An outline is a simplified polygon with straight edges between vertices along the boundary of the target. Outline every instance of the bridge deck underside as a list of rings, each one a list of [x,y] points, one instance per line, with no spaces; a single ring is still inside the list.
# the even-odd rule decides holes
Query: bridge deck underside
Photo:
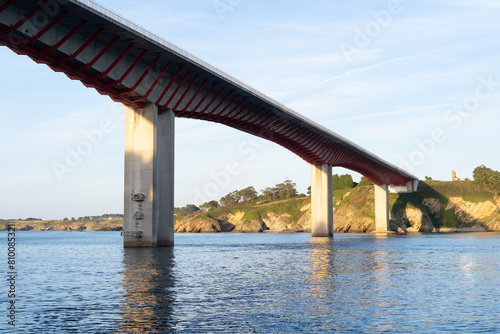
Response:
[[[77,80],[114,100],[136,108],[142,108],[145,104],[154,103],[160,111],[172,110],[176,116],[216,122],[268,139],[290,150],[311,164],[318,165],[342,166],[363,174],[376,184],[404,184],[413,179],[411,175],[386,162],[345,139],[255,91],[247,86],[168,44],[162,44],[135,31],[121,22],[112,19],[76,1],[52,1],[44,2],[21,0],[0,1],[0,44],[8,47],[18,54],[26,55],[38,63],[46,64],[56,72],[62,72],[72,79]]]

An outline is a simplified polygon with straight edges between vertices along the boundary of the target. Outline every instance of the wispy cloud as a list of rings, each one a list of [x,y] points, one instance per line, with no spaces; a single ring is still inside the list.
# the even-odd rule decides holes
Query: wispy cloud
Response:
[[[444,104],[431,106],[411,108],[409,109],[398,110],[390,112],[371,114],[362,115],[348,118],[338,119],[331,120],[330,122],[342,122],[366,119],[383,117],[395,115],[411,113],[426,111],[440,110],[444,108],[448,108],[457,105],[456,103],[452,103],[448,104]]]
[[[469,48],[479,43],[487,40],[491,40],[498,39],[498,36],[491,36],[476,40],[458,43],[441,48],[410,55],[395,58],[387,60],[377,63],[347,71],[347,72],[339,75],[328,78],[322,81],[317,83],[317,85],[321,85],[332,81],[340,79],[344,79],[353,75],[372,70],[390,64],[404,62],[411,60],[413,61],[416,59],[427,57],[433,55],[465,48]]]
[[[426,0],[426,1],[434,3],[438,3],[457,7],[477,7],[487,9],[491,9],[500,8],[500,3],[496,0],[431,0],[433,1]]]

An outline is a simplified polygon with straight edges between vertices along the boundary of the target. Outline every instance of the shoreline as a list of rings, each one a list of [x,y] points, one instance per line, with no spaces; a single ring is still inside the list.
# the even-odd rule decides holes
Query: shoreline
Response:
[[[431,232],[419,232],[415,230],[403,232],[389,231],[354,232],[334,232],[334,235],[365,234],[392,235],[416,235],[420,234],[424,235],[441,234],[500,234],[500,231],[489,231],[483,228],[441,228]],[[175,232],[175,234],[310,234],[310,231],[290,231],[268,230],[258,232]],[[62,230],[50,229],[41,230],[31,229],[20,229],[15,232],[123,232],[123,230],[104,229],[100,230],[88,229],[84,229],[80,230],[76,229],[66,229]],[[7,232],[7,229],[1,229],[0,232]]]

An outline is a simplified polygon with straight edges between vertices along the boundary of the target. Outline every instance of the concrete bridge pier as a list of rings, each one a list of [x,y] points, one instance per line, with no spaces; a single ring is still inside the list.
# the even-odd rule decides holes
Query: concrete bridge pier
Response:
[[[389,193],[387,184],[379,185],[375,185],[375,232],[387,232],[390,230],[389,225]]]
[[[311,220],[312,218],[311,229],[312,237],[329,237],[333,236],[333,207],[332,172],[332,167],[326,164],[319,166],[311,165]]]
[[[153,103],[145,105],[143,109],[135,109],[129,106],[125,106],[125,176],[124,199],[124,247],[144,247],[167,246],[174,245],[174,113],[168,110],[159,115],[157,107]]]

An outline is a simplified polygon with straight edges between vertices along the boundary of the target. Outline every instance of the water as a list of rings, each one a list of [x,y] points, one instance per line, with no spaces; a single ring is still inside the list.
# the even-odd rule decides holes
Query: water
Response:
[[[7,283],[0,285],[0,331],[24,333],[258,333],[500,333],[500,234],[417,235],[380,237],[372,235],[336,235],[333,240],[313,239],[307,234],[177,234],[175,248],[141,249],[123,249],[120,232],[17,232],[17,314],[15,331],[7,323]],[[6,232],[0,232],[2,272],[6,272]]]

